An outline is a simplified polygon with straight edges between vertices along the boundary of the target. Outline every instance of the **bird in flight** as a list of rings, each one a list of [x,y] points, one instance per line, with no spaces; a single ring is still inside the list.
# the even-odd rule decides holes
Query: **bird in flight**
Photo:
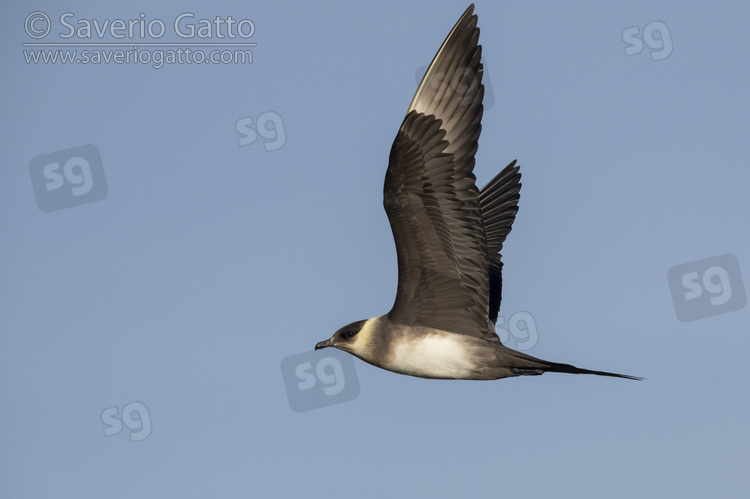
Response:
[[[315,349],[333,347],[348,352],[373,365],[397,373],[424,378],[486,380],[554,372],[599,375],[641,380],[634,376],[582,369],[571,365],[541,360],[504,346],[494,330],[501,299],[501,249],[517,213],[521,185],[519,167],[514,160],[481,190],[476,187],[473,171],[483,109],[481,50],[476,16],[471,5],[460,18],[436,54],[418,87],[392,146],[384,184],[384,205],[396,244],[398,267],[398,282],[395,303],[388,314],[349,324],[336,331],[331,338],[316,344]]]

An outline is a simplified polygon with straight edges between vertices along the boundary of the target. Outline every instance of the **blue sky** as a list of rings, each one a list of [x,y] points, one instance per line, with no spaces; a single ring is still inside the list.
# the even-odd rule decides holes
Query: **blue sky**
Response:
[[[423,380],[389,373],[353,359],[359,391],[346,401],[299,412],[292,410],[281,361],[307,352],[315,364],[314,345],[348,322],[386,313],[397,287],[395,250],[381,199],[389,149],[416,87],[415,72],[429,61],[468,3],[380,2],[365,6],[346,3],[128,2],[41,2],[8,6],[2,22],[4,166],[0,170],[0,490],[4,497],[338,497],[523,495],[535,497],[739,497],[749,489],[748,308],[736,298],[750,280],[748,132],[750,121],[747,4],[683,2],[478,2],[482,49],[496,102],[485,113],[475,172],[481,186],[515,158],[523,174],[519,214],[504,247],[503,318],[527,312],[537,337],[525,352],[544,359],[641,376],[647,381],[553,374],[485,382]],[[26,63],[33,34],[44,31],[44,18],[28,19],[36,11],[51,19],[47,42],[141,44],[186,42],[172,31],[174,18],[252,20],[252,64],[103,64]],[[157,40],[60,38],[66,11],[70,21],[161,20],[169,32]],[[88,183],[67,150],[93,144],[102,160],[80,154],[107,180],[85,195],[43,198],[55,208],[43,213],[39,203],[56,171],[64,189]],[[699,319],[679,320],[667,271],[684,264],[680,274],[706,293],[689,305]],[[701,301],[728,291],[735,293],[726,310]],[[29,166],[51,164],[60,163],[47,177]],[[713,268],[729,268],[726,283]],[[137,408],[141,421],[121,415]]]

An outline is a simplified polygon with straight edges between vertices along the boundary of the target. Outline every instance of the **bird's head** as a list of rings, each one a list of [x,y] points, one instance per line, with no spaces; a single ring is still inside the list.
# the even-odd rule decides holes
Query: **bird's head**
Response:
[[[315,350],[330,347],[339,349],[360,357],[366,356],[371,337],[371,329],[370,324],[373,319],[362,320],[351,323],[341,328],[334,333],[331,338],[320,342],[316,344]]]

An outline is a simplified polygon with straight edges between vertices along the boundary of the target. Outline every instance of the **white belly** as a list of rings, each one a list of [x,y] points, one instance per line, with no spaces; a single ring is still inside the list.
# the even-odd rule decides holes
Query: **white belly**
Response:
[[[474,363],[463,335],[447,334],[435,334],[412,340],[399,342],[394,348],[389,368],[394,371],[415,376],[434,378],[469,378],[474,371]]]

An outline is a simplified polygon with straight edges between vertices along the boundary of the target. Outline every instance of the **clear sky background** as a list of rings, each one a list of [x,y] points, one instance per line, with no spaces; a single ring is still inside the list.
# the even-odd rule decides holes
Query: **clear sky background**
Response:
[[[478,2],[480,39],[495,101],[485,112],[475,172],[481,186],[516,157],[523,173],[520,210],[504,248],[503,317],[528,311],[538,336],[528,354],[581,367],[644,376],[644,381],[558,374],[486,382],[426,380],[397,375],[353,359],[361,392],[356,399],[302,412],[291,410],[282,375],[282,359],[307,352],[346,323],[386,313],[396,293],[396,256],[382,202],[382,184],[391,144],[416,87],[415,72],[429,62],[468,2],[382,1],[364,5],[347,2],[66,2],[6,4],[1,22],[2,150],[0,197],[0,494],[4,497],[609,497],[743,497],[750,488],[750,362],[750,306],[685,322],[677,318],[667,274],[672,267],[728,254],[736,256],[746,290],[750,282],[750,142],[749,5],[745,2]],[[53,24],[44,42],[124,42],[111,37],[62,40],[61,13],[72,12],[71,20],[162,19],[169,32],[159,40],[124,40],[127,49],[147,41],[179,42],[170,25],[179,14],[253,20],[253,64],[43,64],[26,64],[24,22],[34,10],[46,13]],[[103,199],[45,213],[38,206],[29,167],[31,159],[88,144],[98,148],[108,191]],[[105,435],[102,411],[122,412],[132,402],[151,431]],[[241,145],[237,126],[265,113],[285,135]],[[628,31],[653,35],[640,53],[625,55]]]

